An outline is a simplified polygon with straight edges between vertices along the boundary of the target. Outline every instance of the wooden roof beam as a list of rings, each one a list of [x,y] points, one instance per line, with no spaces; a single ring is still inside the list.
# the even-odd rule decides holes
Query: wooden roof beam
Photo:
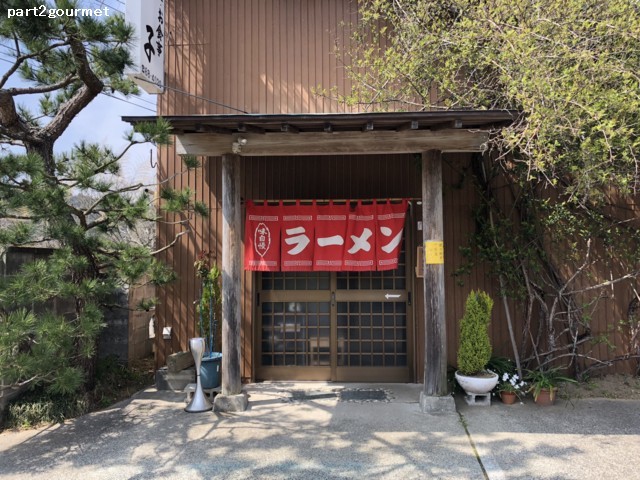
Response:
[[[245,133],[251,133],[264,134],[267,132],[263,128],[248,124],[243,123],[239,123],[237,128],[238,132]]]
[[[399,131],[414,130],[418,130],[419,126],[419,122],[417,120],[413,120],[410,122],[408,122],[401,125],[396,128],[396,131],[401,132]]]
[[[429,126],[430,131],[438,131],[446,129],[461,129],[463,126],[463,121],[460,119],[455,119],[455,120],[438,123]]]
[[[283,123],[281,126],[281,132],[290,133],[300,133],[300,129],[296,127],[287,123]]]
[[[373,121],[369,121],[362,127],[362,131],[365,132],[369,132],[374,130],[374,126]]]
[[[397,132],[378,129],[365,134],[359,131],[340,131],[327,135],[317,132],[301,132],[296,135],[278,132],[270,132],[266,135],[252,134],[242,135],[248,141],[242,148],[241,156],[289,156],[409,153],[415,153],[435,149],[445,152],[472,152],[481,151],[488,140],[488,132],[450,129],[434,132],[426,129]],[[230,152],[232,143],[228,136],[209,134],[187,134],[177,136],[176,145],[178,154],[187,154],[213,156],[220,156]]]
[[[233,133],[231,129],[215,126],[204,124],[195,124],[195,131],[199,133],[212,133],[225,134],[229,135]],[[174,131],[175,134],[175,128]]]

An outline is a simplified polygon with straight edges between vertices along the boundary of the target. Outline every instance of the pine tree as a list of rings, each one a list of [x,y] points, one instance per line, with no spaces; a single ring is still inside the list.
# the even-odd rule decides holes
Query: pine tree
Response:
[[[157,203],[151,188],[140,183],[125,185],[115,181],[124,154],[134,145],[145,142],[169,144],[169,126],[164,122],[139,126],[129,134],[127,146],[119,154],[102,145],[80,142],[69,153],[54,155],[54,145],[77,114],[102,92],[130,95],[137,93],[137,87],[122,74],[130,62],[127,46],[133,39],[133,30],[119,14],[106,17],[35,16],[8,18],[9,8],[78,8],[76,1],[10,0],[0,2],[0,41],[12,55],[11,65],[0,79],[0,140],[2,147],[0,172],[0,254],[9,246],[33,246],[45,241],[57,247],[49,258],[30,263],[0,285],[0,374],[4,380],[18,384],[45,384],[51,392],[68,393],[92,386],[94,374],[97,336],[103,325],[103,312],[117,291],[144,278],[159,285],[174,279],[174,273],[154,258],[153,246],[131,244],[122,233],[144,221],[158,221]],[[191,192],[166,189],[160,189],[161,208],[183,216],[208,213],[204,205],[191,201]],[[63,315],[58,315],[45,307],[53,298],[63,300],[72,307]],[[18,102],[28,94],[39,97],[39,111],[30,111]],[[9,87],[14,76],[20,76],[25,86]],[[196,160],[188,157],[185,161],[187,169],[198,167]]]

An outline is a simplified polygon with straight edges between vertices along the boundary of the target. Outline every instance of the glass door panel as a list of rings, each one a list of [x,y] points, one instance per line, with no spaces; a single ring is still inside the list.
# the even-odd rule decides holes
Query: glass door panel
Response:
[[[399,268],[393,271],[373,272],[264,272],[259,275],[258,326],[259,333],[257,378],[279,380],[311,380],[405,382],[411,379],[412,356],[410,339],[411,309],[411,294],[407,287],[405,251],[400,256]]]
[[[262,312],[262,333],[261,360],[262,366],[330,366],[330,302],[263,302],[261,306]]]
[[[405,302],[337,302],[338,316],[338,327],[337,332],[338,340],[343,346],[342,352],[338,352],[337,365],[343,367],[407,367],[407,310]]]

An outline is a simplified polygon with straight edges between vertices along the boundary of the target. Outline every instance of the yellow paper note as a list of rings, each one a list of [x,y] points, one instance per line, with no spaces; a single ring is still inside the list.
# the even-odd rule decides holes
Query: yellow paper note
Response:
[[[425,264],[430,265],[437,265],[444,264],[444,241],[425,241]]]

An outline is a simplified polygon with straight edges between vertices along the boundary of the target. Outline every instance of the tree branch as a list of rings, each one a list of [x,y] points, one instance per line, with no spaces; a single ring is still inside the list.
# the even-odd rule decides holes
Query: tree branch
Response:
[[[177,234],[176,235],[173,241],[169,244],[153,252],[151,252],[151,255],[154,256],[167,250],[175,245],[180,237],[190,232],[191,230],[192,229],[188,228],[187,229]]]
[[[35,87],[11,88],[6,90],[13,96],[29,94],[39,94],[51,92],[60,89],[64,88],[72,83],[77,78],[75,74],[69,74],[66,78],[57,83],[49,85],[39,86]]]
[[[595,285],[578,290],[571,291],[566,294],[568,295],[574,295],[591,291],[599,289],[608,287],[623,281],[633,279],[640,277],[640,270],[638,270],[622,276],[618,278],[614,279]]]
[[[43,136],[52,140],[57,139],[65,130],[78,113],[79,113],[96,97],[102,92],[104,85],[100,79],[92,70],[87,55],[84,44],[75,35],[76,32],[67,32],[69,39],[69,43],[77,69],[77,75],[84,84],[76,93],[73,97],[63,104],[56,115],[50,123],[42,129]]]
[[[54,43],[39,51],[28,54],[20,55],[18,38],[15,38],[17,53],[18,51],[18,56],[13,66],[4,74],[0,80],[0,88],[2,88],[13,74],[14,74],[23,62],[29,59],[35,58],[50,51],[60,47],[65,46],[69,44],[67,41]]]
[[[29,133],[27,126],[18,115],[13,97],[7,90],[0,89],[0,132],[1,134],[14,140],[19,140],[24,141],[31,140],[34,138]]]

